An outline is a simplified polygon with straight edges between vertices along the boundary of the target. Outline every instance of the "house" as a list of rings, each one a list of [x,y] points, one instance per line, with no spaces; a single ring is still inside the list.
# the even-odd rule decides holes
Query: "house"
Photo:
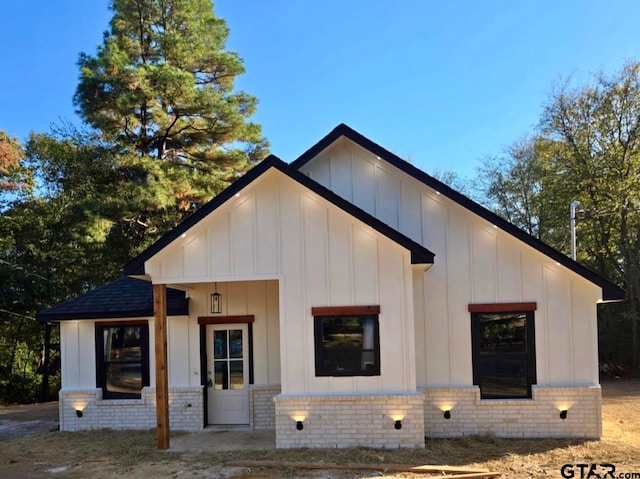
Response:
[[[121,429],[158,427],[158,446],[168,448],[168,430],[197,431],[211,424],[242,424],[257,429],[275,429],[277,447],[423,447],[425,438],[489,433],[507,437],[563,437],[598,438],[601,434],[601,391],[598,378],[596,304],[623,299],[623,290],[541,242],[344,125],[340,125],[290,165],[271,156],[125,266],[125,278],[39,313],[38,320],[60,322],[62,358],[62,388],[60,392],[60,429],[67,431],[107,427]]]

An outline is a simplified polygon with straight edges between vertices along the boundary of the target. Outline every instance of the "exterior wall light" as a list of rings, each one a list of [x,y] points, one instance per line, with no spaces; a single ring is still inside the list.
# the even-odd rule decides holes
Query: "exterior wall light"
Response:
[[[306,413],[302,414],[298,413],[295,414],[290,416],[292,420],[296,423],[296,430],[300,431],[304,429],[303,421],[306,419]]]
[[[444,417],[447,421],[448,420],[451,418],[451,411],[449,410],[445,410],[444,413]]]
[[[216,282],[214,288],[215,292],[211,294],[211,313],[214,314],[219,314],[221,313],[222,303],[222,296],[221,294],[217,292],[217,284]]]
[[[561,411],[559,415],[562,420],[565,420],[567,417],[568,413],[569,412],[565,409]]]
[[[83,417],[83,413],[82,409],[75,409],[76,416],[79,418]]]
[[[400,430],[402,427],[402,422],[399,418],[398,420],[395,420],[394,427],[396,430]]]

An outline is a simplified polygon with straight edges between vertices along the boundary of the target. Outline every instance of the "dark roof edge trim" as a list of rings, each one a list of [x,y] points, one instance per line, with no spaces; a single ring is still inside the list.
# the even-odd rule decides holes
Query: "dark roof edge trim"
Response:
[[[287,176],[374,229],[411,252],[411,264],[432,264],[435,255],[423,246],[407,237],[318,183],[276,157],[272,155],[260,163],[179,225],[165,235],[127,264],[124,268],[124,275],[144,275],[144,262],[159,252],[183,233],[203,219],[209,214],[250,184],[270,168],[275,168]]]
[[[36,314],[37,321],[41,323],[55,322],[71,320],[83,320],[106,319],[140,318],[154,317],[154,310],[142,310],[140,311],[122,311],[91,313],[73,313],[67,314],[63,313],[47,314],[44,312],[40,312]],[[188,311],[181,309],[167,309],[167,316],[188,316]]]
[[[436,179],[372,141],[343,123],[334,128],[331,132],[294,161],[291,166],[297,170],[313,159],[318,154],[332,144],[341,136],[345,137],[374,154],[415,179],[432,188],[453,201],[493,224],[586,279],[602,288],[603,301],[617,301],[625,299],[625,291],[617,285],[531,235],[457,191]]]

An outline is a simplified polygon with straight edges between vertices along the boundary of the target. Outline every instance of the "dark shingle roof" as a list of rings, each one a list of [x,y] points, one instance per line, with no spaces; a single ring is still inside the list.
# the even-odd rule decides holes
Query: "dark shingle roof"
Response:
[[[122,277],[102,287],[92,290],[87,293],[65,301],[36,314],[37,321],[44,322],[65,320],[88,319],[131,318],[153,316],[153,285],[147,281],[129,277]],[[167,315],[188,315],[188,299],[183,291],[167,288]]]

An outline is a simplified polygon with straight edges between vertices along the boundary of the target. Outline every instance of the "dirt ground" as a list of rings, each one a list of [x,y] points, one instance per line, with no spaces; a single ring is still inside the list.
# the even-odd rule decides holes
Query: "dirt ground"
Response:
[[[330,470],[309,471],[290,468],[228,467],[223,464],[231,461],[258,460],[297,462],[392,464],[440,464],[484,468],[501,473],[502,478],[561,478],[562,464],[610,463],[616,466],[616,474],[635,473],[640,477],[640,381],[603,382],[603,438],[598,441],[558,440],[509,440],[487,436],[467,437],[449,440],[428,440],[423,450],[378,450],[363,448],[343,450],[317,450],[313,449],[279,450],[274,449],[229,451],[178,450],[160,451],[155,448],[155,431],[136,432],[106,431],[63,433],[57,431],[57,403],[0,408],[0,477],[9,479],[60,478],[90,478],[103,479],[124,477],[188,479],[221,478],[308,478],[349,479],[375,477],[412,479],[430,477],[429,475],[404,473],[387,474],[383,471],[345,472]],[[176,434],[172,439],[177,444],[182,437]],[[580,471],[576,469],[574,478],[581,478]],[[604,470],[597,468],[596,472],[602,477]],[[582,477],[587,477],[588,467]]]

